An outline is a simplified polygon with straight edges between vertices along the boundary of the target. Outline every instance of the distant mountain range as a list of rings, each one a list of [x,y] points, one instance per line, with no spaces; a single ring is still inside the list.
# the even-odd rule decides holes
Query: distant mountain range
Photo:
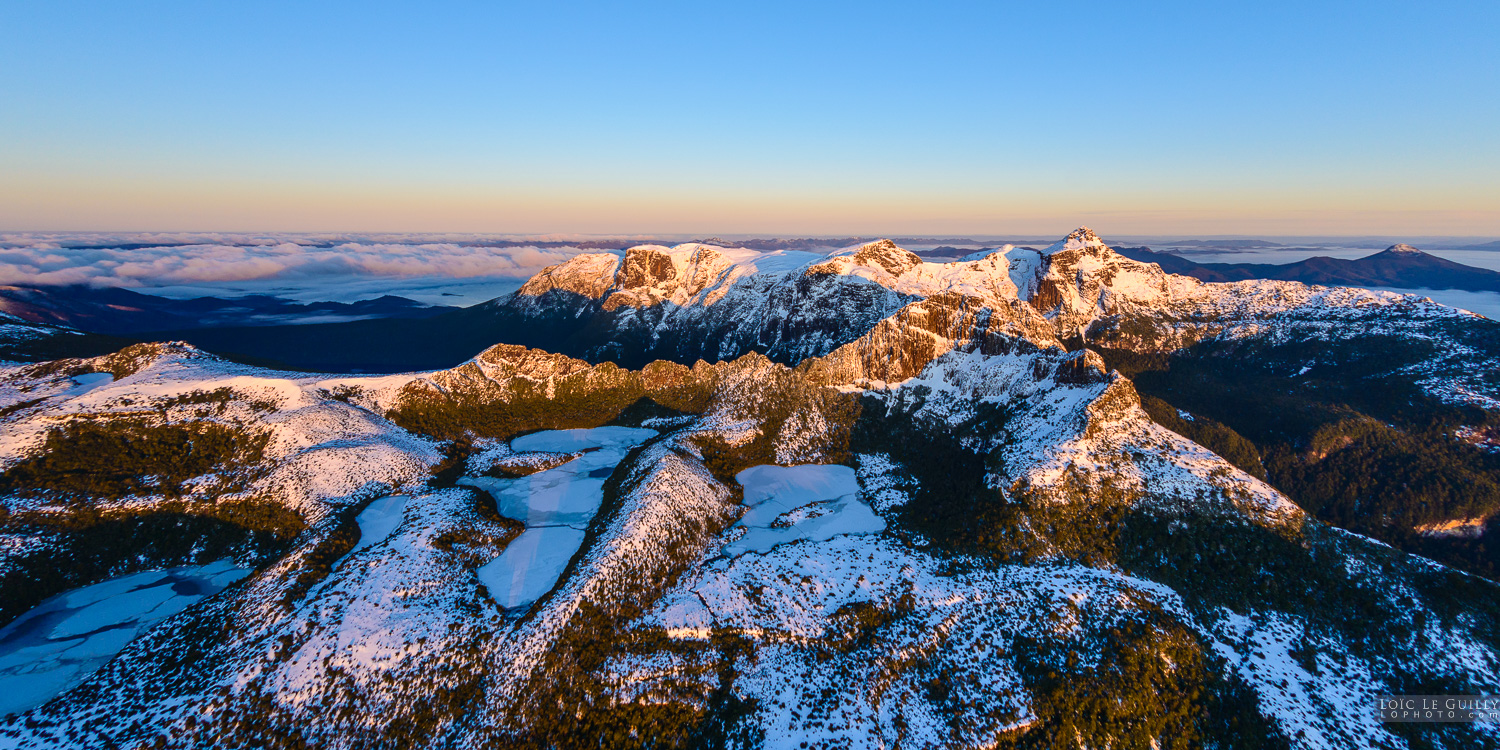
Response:
[[[329,302],[299,303],[269,295],[255,295],[228,299],[209,297],[180,300],[139,293],[127,289],[74,286],[0,286],[0,311],[29,322],[64,326],[96,333],[123,335],[160,331],[239,326],[263,326],[344,322],[374,318],[428,318],[457,308],[425,305],[405,298],[390,295],[351,303]]]
[[[758,351],[778,361],[791,362],[819,352],[798,347],[838,345],[849,335],[910,301],[914,282],[873,282],[869,275],[813,273],[835,256],[795,249],[763,250],[757,254],[713,238],[671,249],[644,244],[621,253],[586,254],[540,273],[515,294],[423,319],[378,319],[310,325],[213,327],[158,332],[155,337],[181,339],[208,350],[319,371],[348,372],[395,372],[453,366],[496,341],[542,348],[591,361],[610,360],[627,367],[639,367],[654,359],[715,361],[743,351]],[[1357,262],[1319,257],[1293,264],[1198,264],[1179,255],[1138,247],[1119,250],[1125,258],[1158,265],[1165,271],[1216,283],[1258,278],[1334,286],[1500,290],[1500,274],[1451,262],[1401,245]],[[912,254],[890,240],[862,245],[856,256],[882,256],[866,264],[887,274],[910,267],[939,268],[919,263],[983,258],[998,253],[1014,259],[1040,257],[1041,250],[1010,246],[979,249],[944,246]],[[689,303],[680,295],[712,286],[720,291],[711,304]],[[672,259],[697,254],[708,260],[689,262]],[[964,263],[942,266],[955,274]],[[676,319],[695,318],[691,326]]]
[[[791,342],[842,341],[836,330],[855,320],[879,319],[910,300],[905,286],[887,289],[866,279],[801,272],[825,261],[828,239],[751,240],[752,249],[712,237],[680,246],[733,254],[739,262],[736,277],[759,264],[776,273],[751,273],[729,298],[691,313],[705,317],[698,326],[676,326],[671,334],[657,334],[658,315],[676,305],[646,310],[616,300],[607,304],[594,293],[617,283],[601,277],[586,294],[547,295],[549,310],[541,311],[537,294],[519,294],[466,308],[427,306],[395,295],[352,303],[322,302],[303,304],[272,296],[174,300],[117,288],[0,286],[0,311],[25,321],[105,335],[98,346],[118,348],[122,343],[110,337],[187,341],[204,349],[261,362],[334,372],[391,372],[453,366],[495,342],[536,346],[587,359],[619,359],[624,366],[640,366],[654,358],[717,360],[729,351],[758,350],[776,359],[795,361],[808,353],[783,349]],[[1120,247],[1117,252],[1129,259],[1159,265],[1164,271],[1214,283],[1262,279],[1331,286],[1418,288],[1500,292],[1500,273],[1445,260],[1405,245],[1356,260],[1316,257],[1290,264],[1198,263],[1185,256],[1144,247]],[[890,251],[879,267],[904,267],[920,260],[943,262],[984,257],[997,252],[1029,257],[1040,251],[1032,248],[963,248],[973,240],[949,239],[950,244],[910,254],[891,241],[866,245],[865,254]],[[618,283],[648,296],[662,294],[685,280],[654,277],[670,264],[640,247],[635,250],[580,256],[614,264],[628,258]],[[541,273],[530,285],[549,281],[570,288],[575,262]],[[48,355],[91,353],[89,338],[68,337],[69,348]],[[706,266],[693,272],[718,278],[726,269]],[[630,330],[633,343],[623,347],[612,337]],[[899,242],[931,244],[940,240],[904,237]],[[830,290],[853,284],[847,294]],[[28,349],[10,353],[28,359]]]
[[[1289,264],[1213,263],[1198,263],[1179,254],[1153,251],[1148,247],[1122,247],[1115,250],[1130,259],[1159,264],[1165,271],[1212,282],[1227,282],[1255,279],[1281,280],[1328,286],[1391,287],[1413,289],[1456,289],[1470,291],[1500,291],[1500,272],[1464,265],[1435,256],[1405,244],[1398,244],[1366,258],[1351,260],[1319,256]]]

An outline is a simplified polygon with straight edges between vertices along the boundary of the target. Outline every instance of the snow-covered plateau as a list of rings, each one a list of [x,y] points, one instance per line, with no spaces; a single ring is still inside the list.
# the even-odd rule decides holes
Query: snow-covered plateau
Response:
[[[495,345],[454,369],[381,376],[323,375],[241,365],[179,343],[136,344],[108,356],[0,366],[0,686],[0,748],[744,747],[749,748],[1468,748],[1500,745],[1495,725],[1382,724],[1373,703],[1380,694],[1500,694],[1500,591],[1476,562],[1469,573],[1417,553],[1475,540],[1355,534],[1330,508],[1292,498],[1365,445],[1394,451],[1417,410],[1468,471],[1497,455],[1475,447],[1500,425],[1500,324],[1416,296],[1280,282],[1205,283],[1126,259],[1083,228],[1044,250],[1010,247],[949,263],[931,263],[884,240],[823,256],[693,244],[574,256],[485,307],[556,346]],[[1494,511],[1479,500],[1453,501],[1403,523],[1469,523]],[[1242,414],[1217,406],[1265,403]]]

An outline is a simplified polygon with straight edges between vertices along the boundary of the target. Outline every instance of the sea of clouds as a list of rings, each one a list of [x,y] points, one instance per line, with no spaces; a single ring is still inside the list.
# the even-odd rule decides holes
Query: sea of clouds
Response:
[[[575,247],[487,246],[484,238],[458,235],[418,236],[162,234],[0,234],[0,285],[82,285],[122,287],[170,297],[270,294],[303,301],[352,301],[393,294],[431,304],[468,305],[512,291],[538,271],[585,251]]]
[[[392,294],[427,304],[467,306],[507,294],[544,268],[585,252],[601,252],[566,244],[593,238],[573,236],[520,237],[463,234],[417,235],[162,233],[142,234],[58,233],[0,233],[0,285],[83,285],[123,287],[168,297],[272,295],[303,302],[324,301],[350,302]],[[1370,254],[1375,248],[1322,246],[1314,248],[1271,248],[1235,252],[1204,248],[1178,250],[1198,262],[1289,263],[1314,255],[1354,258]],[[1463,307],[1500,320],[1500,293],[1391,289],[1433,297],[1437,302]],[[1500,251],[1436,250],[1434,254],[1471,265],[1500,270]],[[648,238],[624,238],[616,244],[622,246]]]

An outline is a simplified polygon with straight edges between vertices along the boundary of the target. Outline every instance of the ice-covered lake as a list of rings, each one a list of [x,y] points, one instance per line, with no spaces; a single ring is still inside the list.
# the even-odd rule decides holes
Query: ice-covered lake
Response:
[[[120,652],[131,640],[158,622],[219,591],[249,574],[250,570],[237,568],[231,561],[223,560],[205,565],[131,574],[77,589],[47,599],[0,630],[0,716],[32,708],[77,685]]]
[[[780,544],[799,541],[825,541],[840,535],[881,533],[887,525],[870,506],[858,499],[860,489],[855,472],[851,467],[836,465],[813,465],[791,466],[760,465],[746,469],[736,474],[736,480],[743,486],[744,504],[749,508],[728,532],[731,541],[724,548],[725,554],[734,557],[750,552],[765,552]]]
[[[582,455],[558,466],[519,478],[464,477],[457,483],[482,489],[494,497],[500,514],[526,524],[526,530],[509,544],[499,557],[477,570],[477,575],[497,602],[507,609],[524,608],[552,589],[583,541],[587,527],[602,502],[605,481],[631,449],[658,434],[654,430],[622,427],[604,427],[589,429],[543,431],[511,440],[510,449],[518,453],[539,452]]]
[[[393,495],[374,500],[355,518],[360,530],[360,538],[357,544],[345,554],[346,558],[358,551],[374,545],[389,538],[399,525],[403,518],[405,509],[410,497],[403,495]]]

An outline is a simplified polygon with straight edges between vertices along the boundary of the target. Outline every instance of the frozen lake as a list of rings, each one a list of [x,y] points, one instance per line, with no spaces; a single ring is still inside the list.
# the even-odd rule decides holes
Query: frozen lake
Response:
[[[41,704],[75,686],[118,654],[131,640],[160,621],[217,592],[249,574],[249,570],[235,567],[231,561],[223,560],[205,565],[131,574],[53,596],[0,629],[0,715],[22,711]]]
[[[850,467],[838,465],[808,465],[785,467],[770,464],[745,469],[735,476],[744,489],[744,504],[749,508],[729,531],[731,542],[725,545],[725,553],[733,558],[748,552],[765,552],[780,544],[799,541],[825,541],[840,535],[881,533],[887,525],[869,505],[857,499],[860,491],[855,471]]]
[[[402,520],[406,505],[411,498],[402,494],[380,498],[371,502],[355,519],[361,532],[359,541],[345,556],[349,556],[360,550],[374,545],[390,537]]]
[[[602,502],[605,481],[631,449],[657,434],[655,430],[623,427],[604,427],[589,429],[544,431],[511,440],[510,448],[517,453],[543,452],[569,454],[585,451],[576,458],[550,469],[519,478],[464,477],[457,483],[482,489],[495,498],[499,514],[526,524],[526,530],[508,545],[499,557],[477,570],[478,578],[501,606],[510,609],[524,608],[552,589],[583,541],[586,530]]]

